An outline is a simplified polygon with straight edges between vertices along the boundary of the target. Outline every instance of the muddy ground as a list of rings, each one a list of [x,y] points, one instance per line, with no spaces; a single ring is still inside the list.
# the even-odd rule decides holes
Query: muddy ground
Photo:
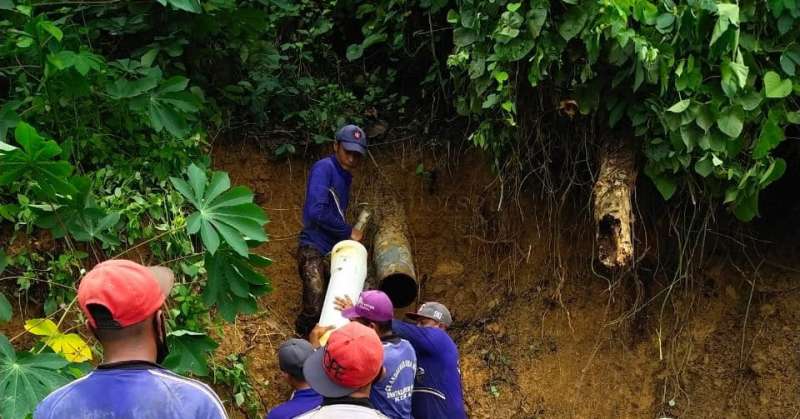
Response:
[[[687,286],[683,281],[670,288],[671,280],[639,274],[643,299],[648,305],[634,315],[623,318],[637,288],[627,283],[609,292],[609,282],[591,265],[592,227],[580,206],[569,216],[556,217],[529,197],[534,193],[507,191],[476,153],[441,149],[413,149],[401,140],[375,149],[354,181],[352,207],[361,201],[377,206],[390,195],[401,199],[407,211],[416,266],[422,283],[422,300],[439,300],[451,308],[456,321],[451,331],[460,348],[465,395],[470,418],[601,417],[736,417],[743,418],[794,417],[800,414],[800,357],[797,349],[800,342],[800,262],[797,244],[785,245],[765,263],[751,263],[722,254],[709,258]],[[246,352],[251,374],[265,410],[286,399],[291,389],[281,381],[275,358],[276,347],[290,335],[301,292],[294,255],[308,169],[313,159],[269,160],[269,152],[249,143],[214,151],[215,166],[229,172],[234,183],[249,185],[270,217],[270,242],[257,250],[276,261],[267,271],[275,291],[263,298],[263,313],[241,319],[225,330],[220,353]]]

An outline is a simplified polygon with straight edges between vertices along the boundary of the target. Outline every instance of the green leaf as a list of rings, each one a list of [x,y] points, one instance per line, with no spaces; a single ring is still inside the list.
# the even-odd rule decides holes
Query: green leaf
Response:
[[[460,16],[456,10],[450,9],[447,14],[447,22],[453,25],[457,24],[460,19]]]
[[[203,170],[192,163],[187,170],[189,182],[176,178],[170,178],[175,188],[198,210],[187,218],[187,230],[191,235],[200,232],[202,241],[209,253],[216,254],[220,244],[220,237],[241,255],[246,257],[249,253],[246,239],[261,242],[268,240],[263,228],[268,220],[262,209],[253,203],[253,193],[245,187],[236,187],[231,190],[229,176],[223,172],[215,172],[209,184]]]
[[[763,174],[759,181],[760,188],[765,188],[770,184],[782,177],[786,170],[786,164],[785,160],[779,158],[774,160]]]
[[[63,152],[56,142],[43,139],[33,127],[23,122],[18,122],[15,131],[15,138],[21,147],[15,150],[7,152],[0,157],[0,186],[7,185],[16,180],[24,178],[36,182],[46,196],[52,197],[58,194],[70,194],[76,192],[74,188],[67,180],[73,169],[67,161],[55,160]]]
[[[754,159],[761,159],[767,156],[772,149],[773,149],[785,139],[784,131],[773,119],[767,119],[762,128],[753,148],[752,155]]]
[[[667,109],[667,111],[675,113],[680,113],[684,111],[688,108],[691,103],[691,99],[684,99],[678,102],[677,102]]]
[[[758,200],[759,194],[757,189],[756,192],[751,194],[744,194],[740,193],[737,197],[737,201],[734,210],[734,214],[740,221],[749,222],[758,214]]]
[[[87,208],[77,213],[71,220],[66,221],[69,233],[77,241],[84,242],[88,242],[96,240],[102,242],[105,248],[116,246],[120,244],[115,232],[115,228],[120,218],[120,213],[116,212],[108,214],[104,210],[97,208]]]
[[[766,98],[783,98],[788,96],[792,91],[792,82],[788,79],[782,81],[780,77],[775,71],[768,71],[764,77],[764,90]]]
[[[56,40],[61,41],[63,37],[63,33],[52,21],[43,20],[38,22],[37,27],[53,36]]]
[[[741,134],[743,127],[743,122],[739,113],[734,110],[729,110],[728,112],[720,116],[717,120],[717,126],[723,133],[733,138],[737,138]]]
[[[12,305],[4,295],[0,292],[0,323],[7,322],[11,320],[13,312]]]
[[[194,13],[201,13],[202,11],[200,4],[198,0],[166,0],[169,5],[178,10],[188,11]]]
[[[588,19],[588,15],[585,8],[579,6],[577,7],[570,7],[565,15],[565,20],[559,25],[559,33],[564,40],[569,41],[580,33],[583,29]]]
[[[713,172],[714,166],[711,160],[706,156],[696,162],[694,168],[696,173],[705,178],[706,177]]]
[[[197,376],[207,376],[209,372],[207,361],[213,351],[218,347],[218,343],[205,334],[181,330],[169,333],[167,341],[170,351],[163,363],[165,367],[179,374],[193,374]]]
[[[38,403],[51,392],[65,384],[70,380],[58,371],[69,363],[63,358],[56,354],[51,353],[34,355],[29,353],[16,354],[8,339],[0,334],[0,417],[7,419],[23,419],[32,412]]]
[[[10,0],[0,0],[0,10],[14,10],[14,3]]]
[[[527,21],[528,29],[533,39],[535,39],[539,37],[546,20],[548,13],[548,6],[540,6],[529,10],[527,17]]]
[[[669,200],[674,194],[677,189],[677,184],[673,177],[666,174],[656,172],[650,165],[645,168],[645,173],[653,182],[657,189],[665,200]]]
[[[259,265],[262,261],[243,257],[236,253],[223,249],[212,255],[207,252],[205,256],[205,264],[208,275],[208,281],[202,295],[204,303],[210,306],[214,305],[218,306],[224,319],[229,322],[233,322],[238,313],[252,314],[257,308],[257,297],[271,291],[271,285],[267,278],[256,272],[251,265]]]
[[[346,53],[346,57],[349,61],[353,61],[362,57],[363,55],[364,49],[361,44],[351,44],[347,49]]]
[[[150,67],[153,63],[159,52],[159,48],[152,48],[149,50],[144,54],[143,55],[140,60],[141,65],[145,67]]]
[[[472,30],[467,28],[456,28],[453,33],[453,41],[456,47],[465,47],[472,44],[476,41],[477,37],[476,33]]]

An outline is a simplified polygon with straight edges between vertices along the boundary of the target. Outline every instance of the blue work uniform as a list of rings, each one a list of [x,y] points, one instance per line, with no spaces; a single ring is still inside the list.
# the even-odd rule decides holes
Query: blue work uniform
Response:
[[[303,228],[299,237],[300,246],[310,246],[316,249],[323,255],[328,254],[337,242],[351,238],[352,228],[345,220],[345,215],[349,204],[352,175],[343,168],[333,154],[318,161],[312,166],[308,180],[305,202],[302,215]]]

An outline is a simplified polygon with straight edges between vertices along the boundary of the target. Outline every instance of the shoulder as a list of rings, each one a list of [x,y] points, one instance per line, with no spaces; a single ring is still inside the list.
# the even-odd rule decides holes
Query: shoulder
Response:
[[[215,413],[222,418],[227,418],[222,402],[214,391],[207,385],[199,381],[180,376],[164,369],[152,369],[147,371],[156,379],[160,381],[172,391],[177,391],[181,393],[184,403],[192,403],[201,405],[211,413]]]
[[[328,156],[319,160],[312,165],[311,170],[312,173],[317,172],[323,172],[321,171],[327,172],[336,169],[332,159],[335,157],[331,156]]]
[[[50,417],[54,409],[58,409],[60,402],[73,391],[80,391],[81,384],[93,376],[93,372],[92,372],[63,386],[50,393],[47,397],[38,404],[35,410],[34,416],[36,419]]]

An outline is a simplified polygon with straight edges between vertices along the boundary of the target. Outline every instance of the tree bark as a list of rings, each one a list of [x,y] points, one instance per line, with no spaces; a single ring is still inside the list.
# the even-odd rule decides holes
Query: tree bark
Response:
[[[598,251],[598,258],[604,266],[615,269],[628,267],[633,262],[634,252],[632,230],[634,221],[631,202],[637,174],[635,155],[631,141],[623,141],[622,144],[606,148],[601,155],[599,176],[593,188],[594,208],[594,218],[596,226],[596,239]]]

